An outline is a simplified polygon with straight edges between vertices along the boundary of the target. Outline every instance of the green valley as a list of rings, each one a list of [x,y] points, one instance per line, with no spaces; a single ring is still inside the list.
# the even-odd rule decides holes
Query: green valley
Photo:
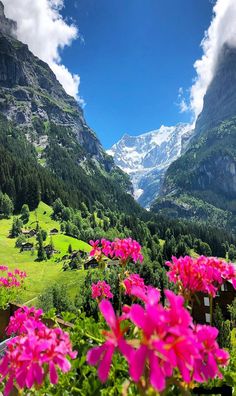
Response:
[[[60,252],[54,255],[48,260],[40,262],[35,261],[37,258],[37,250],[21,252],[20,249],[15,247],[16,238],[9,238],[9,231],[12,225],[12,218],[0,220],[0,265],[7,265],[11,270],[17,268],[27,272],[26,288],[23,292],[21,298],[21,302],[26,302],[32,300],[35,305],[38,296],[42,291],[50,285],[56,283],[65,285],[68,289],[69,294],[73,297],[78,293],[79,287],[85,276],[85,271],[63,271],[61,258],[67,253],[69,244],[73,250],[82,250],[89,253],[90,246],[86,243],[75,238],[60,233],[50,237],[50,230],[54,228],[60,229],[60,224],[51,218],[52,212],[52,208],[41,202],[36,210],[30,213],[30,217],[29,221],[25,226],[29,229],[35,228],[37,220],[42,229],[48,232],[47,240],[43,244],[48,245],[52,237],[54,248]],[[27,239],[30,242],[36,244],[36,237]]]

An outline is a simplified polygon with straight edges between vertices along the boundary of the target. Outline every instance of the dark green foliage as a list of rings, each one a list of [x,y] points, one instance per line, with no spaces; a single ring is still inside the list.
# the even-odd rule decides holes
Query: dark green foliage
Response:
[[[194,242],[194,248],[195,250],[199,255],[212,256],[212,252],[210,247],[207,243],[203,242],[200,239],[196,239]]]
[[[61,312],[72,311],[74,310],[74,306],[72,301],[70,300],[66,286],[62,285],[58,285],[56,284],[48,288],[38,297],[39,305],[45,312],[51,311],[49,310],[54,309],[56,310],[56,314],[61,314]]]
[[[37,236],[37,240],[38,244],[37,249],[37,257],[38,261],[42,261],[46,259],[46,255],[43,244],[43,234],[42,230],[39,230]]]
[[[19,235],[19,236],[16,241],[15,245],[17,248],[21,248],[22,244],[26,242],[27,240],[25,236],[23,235]]]
[[[213,323],[215,327],[219,330],[218,338],[218,342],[221,347],[224,348],[228,348],[228,350],[231,346],[231,334],[230,321],[224,319],[222,312],[218,304],[217,304],[214,310],[213,317]]]
[[[29,206],[26,204],[24,204],[21,209],[21,213],[20,211],[21,216],[21,220],[22,220],[24,224],[28,223],[30,215],[30,213]]]
[[[236,298],[235,298],[232,303],[232,304],[228,306],[228,310],[230,314],[231,323],[233,328],[235,328],[236,324]]]
[[[23,225],[22,220],[20,218],[16,217],[14,217],[13,220],[12,227],[10,231],[10,236],[13,238],[18,237],[21,232]]]
[[[228,251],[228,259],[231,261],[235,261],[236,259],[236,248],[235,246],[231,244]]]
[[[7,218],[8,218],[12,215],[14,208],[13,202],[7,194],[4,194],[0,192],[0,217]]]

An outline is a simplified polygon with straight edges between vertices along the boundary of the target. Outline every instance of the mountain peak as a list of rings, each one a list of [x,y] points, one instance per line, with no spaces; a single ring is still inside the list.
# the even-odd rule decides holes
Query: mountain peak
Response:
[[[11,36],[16,37],[17,23],[14,21],[10,19],[5,16],[4,7],[3,3],[0,0],[0,32],[3,34]]]
[[[149,207],[151,202],[158,194],[163,176],[170,163],[179,157],[183,147],[183,141],[186,147],[187,141],[191,137],[192,125],[188,124],[179,124],[176,126],[166,126],[162,125],[159,129],[153,130],[137,136],[130,136],[126,134],[115,144],[108,150],[108,154],[112,155],[117,166],[130,175],[133,184],[135,197],[142,206]],[[186,138],[186,133],[189,136]]]

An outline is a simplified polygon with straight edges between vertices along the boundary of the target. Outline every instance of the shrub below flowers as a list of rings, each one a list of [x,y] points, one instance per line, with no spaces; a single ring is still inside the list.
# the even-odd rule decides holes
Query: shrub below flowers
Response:
[[[0,309],[6,309],[10,301],[14,301],[14,299],[18,293],[20,288],[22,288],[24,284],[24,281],[26,277],[27,276],[25,272],[18,269],[15,269],[13,272],[9,271],[8,267],[6,266],[0,266]]]

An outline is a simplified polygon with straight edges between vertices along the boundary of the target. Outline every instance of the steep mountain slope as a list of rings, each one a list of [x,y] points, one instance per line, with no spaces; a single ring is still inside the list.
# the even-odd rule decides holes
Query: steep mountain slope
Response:
[[[205,203],[212,205],[211,213],[215,212],[215,221],[218,222],[219,209],[221,210],[220,219],[221,224],[235,225],[236,207],[236,89],[236,50],[225,45],[220,56],[215,76],[208,89],[204,99],[204,106],[196,124],[195,134],[187,151],[175,162],[168,169],[162,191],[162,198],[154,205],[154,209],[167,211],[171,207],[173,215],[208,220],[210,214],[205,210],[198,209],[206,207]],[[222,214],[225,220],[222,224]]]
[[[178,124],[177,126],[167,127],[162,125],[159,129],[137,136],[124,135],[121,140],[117,143],[107,152],[114,157],[115,163],[125,172],[129,174],[134,188],[134,196],[141,205],[145,207],[149,207],[151,203],[159,193],[161,182],[168,167],[171,163],[178,158],[184,145],[191,136],[192,128],[191,124]]]
[[[89,207],[97,201],[107,205],[112,204],[117,207],[123,204],[127,208],[138,208],[129,195],[124,191],[131,191],[131,184],[127,176],[118,168],[114,164],[112,158],[107,155],[95,134],[88,126],[85,121],[82,109],[74,99],[66,93],[47,64],[43,62],[32,54],[26,45],[16,39],[16,24],[5,17],[3,5],[0,0],[0,155],[0,188],[14,199],[17,208],[27,199],[31,208],[36,207],[40,199],[50,203],[56,196],[61,196],[64,202],[73,206],[79,206],[83,200]]]

